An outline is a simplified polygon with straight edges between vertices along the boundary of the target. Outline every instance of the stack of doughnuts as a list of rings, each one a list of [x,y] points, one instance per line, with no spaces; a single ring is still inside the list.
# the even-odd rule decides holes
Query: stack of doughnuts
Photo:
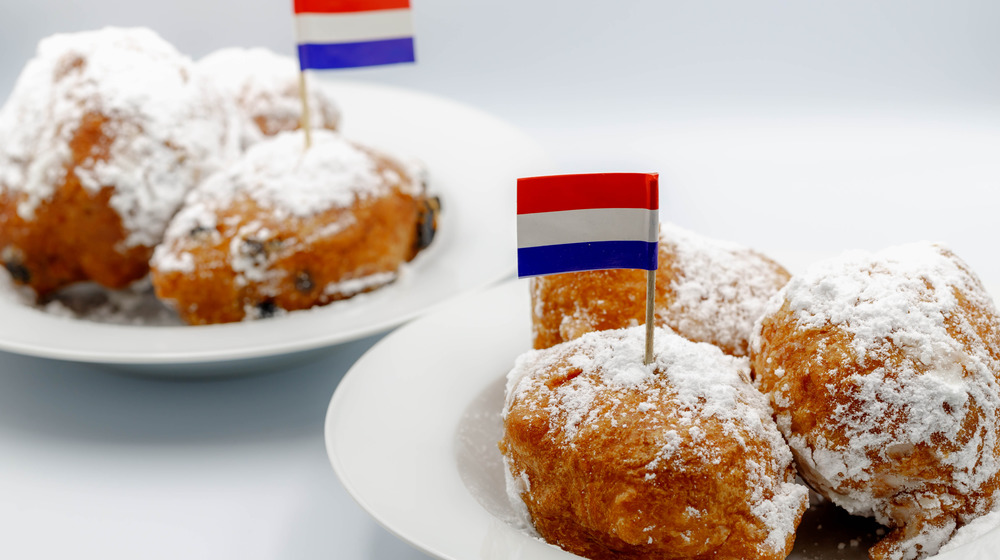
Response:
[[[755,320],[790,276],[783,267],[764,255],[738,245],[712,240],[669,224],[661,225],[656,281],[654,362],[644,366],[645,273],[633,270],[597,270],[533,278],[530,283],[534,350],[520,357],[509,376],[503,413],[504,435],[500,445],[507,471],[507,486],[511,501],[540,535],[552,543],[591,559],[650,558],[784,559],[791,551],[796,529],[809,502],[806,488],[796,484],[791,452],[775,425],[767,401],[752,385],[747,351]]]
[[[616,270],[563,274],[531,280],[532,319],[535,349],[520,357],[509,375],[500,446],[508,472],[507,487],[513,505],[545,540],[589,558],[785,558],[805,504],[805,485],[792,489],[795,470],[812,490],[853,514],[873,517],[891,530],[868,553],[873,560],[914,560],[936,553],[961,527],[999,507],[995,496],[1000,485],[1000,314],[970,267],[941,244],[918,243],[871,253],[852,252],[792,275],[763,255],[725,243],[713,242],[669,225],[662,230],[657,281],[655,363],[643,366],[641,341],[644,281],[641,272]]]
[[[30,286],[41,299],[66,285],[87,280],[120,289],[148,274],[148,260],[188,190],[238,156],[239,148],[229,133],[234,124],[222,98],[196,77],[193,63],[148,29],[109,29],[51,37],[41,42],[36,56],[27,63],[0,115],[0,259],[15,281]]]
[[[14,282],[29,287],[40,304],[67,286],[88,281],[116,291],[150,275],[154,250],[153,283],[159,296],[191,323],[230,322],[319,305],[385,284],[431,239],[436,225],[438,201],[426,193],[423,169],[339,137],[340,110],[321,87],[309,87],[311,124],[318,141],[307,153],[299,130],[302,112],[295,60],[260,49],[223,49],[195,63],[148,29],[106,29],[53,36],[42,41],[0,112],[0,260]],[[251,261],[259,265],[260,253],[246,254],[256,241],[271,246],[275,238],[260,235],[263,227],[283,239],[310,238],[310,242],[283,245],[283,259],[327,264],[289,273],[299,281],[256,283],[254,275],[234,273]],[[188,221],[215,211],[214,235],[192,234]],[[325,180],[316,174],[335,169],[329,179],[330,203],[304,207]],[[198,291],[233,299],[210,304],[188,297]],[[267,184],[242,181],[266,167]],[[217,250],[222,242],[246,247],[224,254]],[[195,239],[213,246],[200,250],[188,241]],[[169,247],[158,248],[169,230]],[[296,220],[286,221],[290,207]],[[234,279],[242,285],[228,289]]]

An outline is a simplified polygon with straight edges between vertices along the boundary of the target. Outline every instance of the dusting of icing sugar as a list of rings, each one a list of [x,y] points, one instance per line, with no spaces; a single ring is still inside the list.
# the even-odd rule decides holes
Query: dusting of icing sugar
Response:
[[[429,174],[427,166],[422,160],[411,156],[402,156],[399,161],[405,172],[413,180],[409,181],[402,181],[402,192],[413,197],[418,197],[427,191],[427,187],[429,179]],[[398,174],[388,168],[385,173],[390,173],[396,177],[387,177],[387,179],[393,179],[398,180]]]
[[[324,293],[330,295],[352,296],[361,292],[390,283],[396,280],[399,275],[399,272],[382,272],[356,278],[347,279],[337,282],[329,284],[324,288]]]
[[[746,345],[755,321],[761,316],[769,298],[784,284],[788,277],[783,268],[738,244],[707,238],[669,223],[662,223],[660,233],[661,253],[665,251],[672,256],[676,273],[670,280],[670,289],[674,296],[665,309],[656,311],[679,333],[692,340],[709,341],[733,351],[734,355],[746,355]]]
[[[165,252],[160,256],[159,265],[163,270],[172,270],[189,274],[195,272],[195,267],[194,256],[189,251],[179,251],[177,252]]]
[[[525,531],[534,537],[540,538],[540,536],[532,523],[529,511],[521,496],[530,490],[531,486],[527,473],[523,473],[519,476],[514,477],[509,460],[506,456],[503,456],[505,484],[506,493],[514,513],[514,519],[521,530]]]
[[[311,149],[303,151],[304,137],[302,132],[283,132],[254,144],[234,165],[211,176],[188,195],[184,205],[171,222],[165,236],[168,241],[181,238],[196,230],[214,231],[218,223],[217,211],[230,207],[238,197],[247,197],[277,221],[306,217],[335,208],[349,208],[359,199],[386,195],[391,187],[383,179],[372,156],[334,132],[323,130],[314,130]],[[249,223],[239,226],[240,234],[234,237],[230,252],[240,269],[252,273],[263,265],[257,256],[246,257],[241,251],[244,238],[268,239],[260,230],[261,224]],[[184,263],[171,255],[171,247],[183,244],[165,243],[155,250],[152,263],[163,272]],[[317,234],[333,234],[353,223],[353,214],[345,213],[342,220],[326,224]],[[237,222],[223,224],[229,227],[237,226]]]
[[[261,121],[265,129],[270,131],[287,130],[290,122],[294,126],[301,120],[302,106],[299,90],[299,68],[295,59],[275,53],[265,48],[224,48],[209,54],[195,63],[195,71],[205,79],[212,82],[221,93],[240,107],[247,118]],[[313,129],[335,128],[340,119],[340,112],[322,88],[307,73],[306,80],[310,106],[310,122]],[[243,129],[246,134],[243,142],[246,147],[264,138],[264,132],[255,124],[247,123]]]
[[[848,357],[865,370],[846,376],[842,384],[828,384],[827,392],[850,391],[851,405],[840,404],[823,423],[823,429],[845,435],[849,446],[812,432],[798,433],[792,429],[792,410],[797,404],[790,396],[789,373],[782,370],[770,392],[777,423],[800,460],[802,475],[850,513],[875,516],[882,523],[897,525],[901,520],[891,501],[901,502],[908,495],[919,507],[919,515],[940,520],[908,533],[900,548],[933,553],[956,528],[956,513],[967,501],[973,518],[994,501],[983,489],[992,483],[1000,469],[996,419],[1000,417],[1000,362],[1000,329],[994,304],[969,268],[941,244],[913,243],[873,253],[853,252],[816,264],[794,278],[770,301],[764,317],[757,324],[750,344],[754,355],[771,352],[762,337],[763,321],[785,308],[791,312],[796,331],[847,333]],[[918,473],[910,476],[892,469],[921,444],[934,448],[933,460],[949,469],[938,468],[938,478],[925,479]],[[987,333],[980,333],[960,306],[957,294],[985,315]],[[922,490],[929,485],[948,491]]]
[[[913,244],[891,248],[876,254],[853,252],[819,264],[793,279],[771,303],[773,313],[786,301],[801,329],[809,329],[835,325],[852,335],[851,346],[863,365],[866,355],[884,353],[888,347],[900,350],[909,359],[892,370],[884,368],[851,378],[857,385],[857,397],[867,405],[861,409],[844,407],[838,412],[841,423],[852,431],[855,453],[836,461],[829,458],[817,465],[828,478],[836,482],[863,474],[868,460],[864,450],[887,448],[897,440],[904,442],[929,441],[932,434],[939,434],[952,441],[960,432],[971,396],[990,418],[998,405],[995,361],[983,347],[971,354],[946,330],[946,318],[956,315],[957,302],[953,289],[960,289],[983,309],[994,309],[975,277],[954,260],[943,257],[940,247],[927,244]],[[940,460],[959,469],[956,482],[968,490],[981,484],[999,468],[990,452],[978,468],[977,444],[997,445],[995,441],[979,441],[977,437],[968,447],[971,452],[949,454]],[[894,439],[873,426],[891,407],[916,408],[921,413],[907,415]],[[979,338],[965,322],[959,326],[974,339]],[[755,336],[754,345],[759,351],[760,339]]]
[[[635,414],[663,414],[662,408],[648,403],[668,401],[671,413],[679,416],[679,429],[664,429],[655,436],[658,448],[655,457],[646,466],[648,473],[644,480],[655,480],[655,470],[674,456],[687,439],[696,443],[707,438],[699,423],[709,419],[721,423],[723,432],[747,449],[744,433],[766,444],[774,463],[769,465],[778,476],[770,475],[764,465],[750,465],[746,487],[754,489],[749,511],[769,530],[763,546],[772,550],[784,550],[788,535],[793,533],[807,498],[807,489],[784,478],[792,460],[792,454],[773,422],[766,398],[749,384],[749,360],[726,355],[718,348],[708,344],[691,342],[667,329],[657,328],[654,339],[654,362],[644,366],[645,327],[593,332],[545,350],[531,350],[518,357],[507,378],[505,405],[501,417],[506,419],[513,404],[529,395],[545,394],[545,407],[550,426],[562,433],[571,448],[581,432],[595,423],[600,412],[593,407],[596,398],[622,404],[621,394],[639,392],[647,397],[634,408]],[[562,359],[580,373],[552,388],[546,384],[547,375]],[[704,465],[719,464],[721,458],[713,445],[698,445]],[[508,493],[515,508],[522,499],[523,488],[508,486]],[[690,507],[689,515],[700,516],[700,511]],[[775,494],[769,499],[764,496],[764,488]],[[673,466],[680,469],[693,467],[678,463]],[[508,485],[514,477],[508,473]]]
[[[712,346],[703,347],[677,336],[667,329],[656,329],[654,340],[654,363],[646,365],[641,362],[645,351],[644,327],[634,327],[627,329],[590,333],[563,346],[567,351],[571,350],[570,365],[582,370],[582,374],[560,386],[551,410],[552,418],[561,423],[571,442],[579,425],[589,414],[592,402],[598,391],[623,389],[630,387],[650,391],[655,399],[661,390],[657,369],[666,372],[665,380],[676,393],[672,400],[676,401],[685,417],[693,419],[694,415],[713,416],[728,423],[744,419],[746,407],[737,406],[737,394],[746,393],[748,398],[763,402],[755,391],[740,390],[749,369],[746,359],[728,357]],[[528,374],[561,355],[540,350],[527,352],[518,358],[508,378],[508,405],[523,391],[532,390],[534,383]],[[589,375],[598,374],[606,385],[591,383]]]
[[[253,221],[240,227],[229,243],[229,263],[232,269],[236,274],[234,281],[237,286],[245,286],[249,284],[265,284],[270,277],[279,277],[281,273],[270,269],[270,260],[268,252],[262,249],[260,241],[252,242],[248,240],[271,238],[272,232],[258,221]]]
[[[261,207],[272,210],[280,217],[306,217],[335,207],[348,208],[359,198],[379,196],[389,190],[378,173],[375,162],[370,155],[337,133],[317,129],[312,136],[312,148],[304,150],[304,136],[302,132],[284,132],[252,146],[235,165],[206,182],[193,193],[192,199],[196,202],[200,198],[208,199],[221,206],[226,206],[236,194],[249,196]]]
[[[847,253],[840,258],[820,263],[793,279],[785,293],[796,320],[804,328],[814,328],[829,324],[838,325],[853,335],[853,349],[862,358],[876,344],[888,340],[915,361],[926,366],[928,373],[949,382],[961,383],[964,353],[946,330],[945,318],[954,313],[958,302],[951,288],[957,287],[978,293],[982,288],[971,290],[974,280],[952,260],[942,258],[940,250],[931,248],[928,244],[911,244],[890,248],[874,255],[858,252]]]
[[[980,539],[986,535],[1000,530],[1000,509],[994,509],[993,511],[974,520],[959,528],[945,545],[940,548],[939,553],[945,553],[954,550]]]
[[[124,246],[155,245],[186,192],[202,178],[238,153],[238,142],[225,123],[232,115],[210,86],[193,78],[193,63],[148,29],[107,28],[97,31],[55,35],[41,41],[36,56],[26,64],[6,105],[0,112],[0,185],[25,195],[17,210],[24,220],[32,220],[37,206],[51,197],[71,167],[84,188],[92,192],[108,185],[114,189],[108,204],[120,215],[126,234]],[[73,165],[73,154],[69,144],[85,119],[96,115],[105,119],[100,129],[110,140],[107,159],[88,158]]]

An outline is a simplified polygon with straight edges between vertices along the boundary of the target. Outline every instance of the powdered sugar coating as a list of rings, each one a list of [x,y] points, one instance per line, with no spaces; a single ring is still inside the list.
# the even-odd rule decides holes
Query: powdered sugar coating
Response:
[[[666,309],[657,312],[664,317],[664,321],[685,337],[698,341],[710,341],[739,356],[747,354],[747,342],[755,321],[760,317],[768,300],[789,277],[784,269],[765,257],[738,244],[705,237],[665,222],[661,227],[660,243],[666,246],[665,252],[671,255],[673,273],[670,277],[670,291],[674,296],[666,302]]]
[[[910,525],[907,535],[898,534],[872,551],[876,558],[915,558],[935,551],[958,526],[991,509],[1000,471],[998,428],[1000,421],[1000,324],[994,304],[969,268],[943,246],[921,243],[891,248],[874,254],[855,252],[816,265],[791,280],[771,301],[752,338],[753,361],[760,386],[768,393],[775,408],[776,419],[797,457],[803,477],[822,493],[852,513],[875,516],[880,522],[894,526]]]
[[[302,104],[299,89],[299,68],[294,58],[280,55],[264,48],[225,48],[214,52],[197,61],[195,68],[197,73],[210,82],[231,102],[235,104],[245,119],[252,121],[245,124],[243,143],[246,147],[270,135],[297,128],[301,120]],[[310,122],[313,129],[325,128],[336,129],[342,115],[334,102],[308,73],[305,78],[309,95]]]
[[[653,364],[643,365],[645,327],[588,333],[572,341],[543,350],[532,350],[519,357],[508,376],[503,418],[506,422],[511,414],[537,415],[548,420],[548,433],[566,447],[566,460],[586,464],[598,459],[577,455],[576,447],[592,437],[595,430],[618,429],[644,443],[645,449],[633,449],[635,457],[622,458],[621,473],[642,479],[632,481],[638,494],[653,492],[657,478],[696,468],[705,477],[721,467],[744,475],[736,492],[745,492],[744,507],[757,525],[766,528],[762,541],[745,545],[759,548],[761,558],[784,557],[807,500],[806,489],[793,483],[792,455],[773,422],[765,398],[750,385],[748,360],[724,355],[717,347],[689,341],[666,329],[656,329]],[[525,493],[537,483],[526,472],[507,472],[508,493],[516,510],[524,510]],[[719,512],[689,507],[671,515],[697,526],[703,516],[717,524]],[[722,449],[740,448],[746,459],[744,464],[730,464],[731,455],[721,455]],[[672,528],[658,527],[654,517],[646,530],[652,535]],[[722,522],[737,523],[738,513],[728,512]],[[510,471],[518,461],[509,457],[504,461]],[[703,496],[700,503],[713,503],[714,496]],[[635,464],[636,457],[645,457],[645,464]],[[706,545],[703,553],[720,545]]]
[[[25,195],[17,210],[22,219],[31,220],[38,205],[51,197],[71,166],[85,189],[95,192],[110,185],[114,190],[108,203],[122,219],[125,247],[156,244],[186,192],[206,174],[237,154],[238,143],[226,124],[226,108],[210,88],[193,76],[192,62],[148,29],[107,28],[97,31],[56,35],[43,40],[20,76],[8,102],[0,112],[0,186]],[[99,115],[106,120],[101,130],[109,140],[106,158],[73,162],[70,140],[87,115]]]
[[[958,548],[977,541],[986,535],[1000,530],[1000,510],[995,509],[987,514],[975,519],[958,529],[948,542],[938,551],[941,553],[949,552]]]
[[[276,220],[310,216],[332,208],[350,208],[359,197],[376,197],[388,193],[390,183],[382,176],[370,154],[336,133],[317,129],[313,134],[313,147],[308,150],[304,150],[304,135],[300,132],[284,132],[250,147],[244,156],[231,167],[210,177],[188,196],[184,206],[171,223],[166,234],[166,240],[180,238],[199,228],[213,231],[216,227],[217,210],[231,206],[236,197],[249,197],[260,207],[268,210]],[[154,252],[153,265],[160,270],[183,270],[189,261],[181,254],[170,254],[166,243]],[[262,239],[269,237],[257,230],[264,226],[252,222],[243,226],[243,238],[253,234]],[[251,271],[254,265],[250,262],[242,263],[240,251],[233,249],[234,267]],[[332,223],[324,233],[330,236],[347,223]]]
[[[419,244],[420,220],[428,207],[424,185],[408,174],[406,166],[389,156],[348,141],[332,130],[314,130],[311,148],[306,149],[303,131],[282,132],[256,143],[235,163],[207,180],[188,195],[185,205],[170,224],[163,244],[156,248],[151,262],[153,283],[158,296],[170,303],[187,322],[199,324],[239,321],[328,304],[396,281],[402,264],[412,259],[424,246]]]

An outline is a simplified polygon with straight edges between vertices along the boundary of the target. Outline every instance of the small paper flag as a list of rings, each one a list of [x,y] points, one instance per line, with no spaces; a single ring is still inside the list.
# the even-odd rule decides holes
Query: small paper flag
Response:
[[[575,271],[617,268],[656,270],[658,250],[658,175],[637,173],[605,173],[599,174],[565,175],[523,178],[517,182],[517,216],[518,278]]]
[[[409,0],[293,0],[299,57],[301,69],[331,69],[381,65],[415,61],[412,17]]]

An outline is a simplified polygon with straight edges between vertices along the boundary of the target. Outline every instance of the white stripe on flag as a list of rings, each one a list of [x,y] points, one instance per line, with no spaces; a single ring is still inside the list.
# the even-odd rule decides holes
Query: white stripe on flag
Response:
[[[600,208],[526,214],[518,214],[517,219],[517,248],[522,248],[571,243],[610,241],[635,241],[656,242],[658,238],[658,210],[635,208]]]
[[[412,15],[410,9],[393,9],[364,12],[353,12],[330,14],[302,13],[295,16],[296,21],[297,41],[301,44],[309,43],[313,44],[357,42],[408,37],[413,37]]]

